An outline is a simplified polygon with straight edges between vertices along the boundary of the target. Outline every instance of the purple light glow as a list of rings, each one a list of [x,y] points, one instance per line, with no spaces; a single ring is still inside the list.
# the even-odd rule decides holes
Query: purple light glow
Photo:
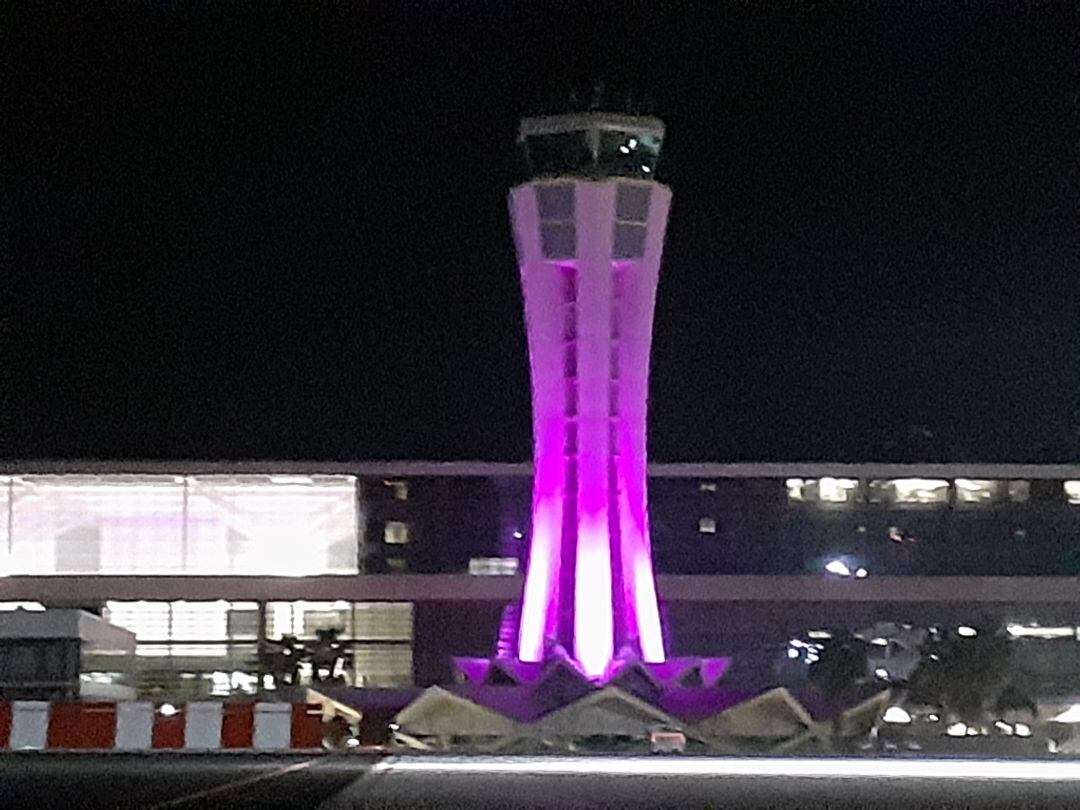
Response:
[[[590,181],[565,179],[530,183],[512,190],[510,200],[523,287],[531,369],[535,468],[531,541],[518,640],[518,658],[525,662],[540,662],[553,645],[572,651],[576,663],[589,678],[601,679],[612,670],[614,655],[625,650],[651,664],[666,660],[652,567],[647,508],[646,461],[646,421],[651,331],[661,252],[671,194],[667,188],[654,182],[619,180]],[[619,186],[647,187],[650,196],[644,252],[640,258],[613,260]],[[564,230],[573,227],[574,258],[545,258],[542,231],[552,221]],[[553,190],[565,197],[572,190],[572,208],[541,216],[536,196]]]

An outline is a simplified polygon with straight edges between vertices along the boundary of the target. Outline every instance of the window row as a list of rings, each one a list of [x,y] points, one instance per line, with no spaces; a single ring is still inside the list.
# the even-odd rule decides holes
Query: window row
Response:
[[[569,132],[540,133],[527,136],[519,143],[521,172],[526,178],[568,176],[595,178],[616,176],[649,178],[656,169],[662,142],[658,134],[609,130],[583,129]]]
[[[813,502],[823,504],[848,504],[858,502],[907,505],[946,504],[951,501],[963,505],[989,504],[1002,502],[1025,503],[1031,498],[1031,482],[1026,480],[998,480],[959,478],[952,480],[932,478],[904,478],[861,481],[853,478],[823,477],[818,479],[788,478],[785,482],[789,502]],[[1080,482],[1064,482],[1064,493],[1070,503],[1080,503]]]
[[[346,475],[311,476],[29,475],[3,479],[0,491],[0,575],[219,575],[228,574],[295,576],[357,573],[358,509],[355,477]]]
[[[575,186],[569,183],[553,183],[536,185],[537,206],[540,219],[540,239],[542,255],[548,259],[571,259],[577,255],[577,231],[575,221]],[[646,184],[621,183],[616,187],[615,214],[612,254],[613,259],[628,259],[641,258],[645,253],[648,220],[652,188]]]
[[[198,642],[208,644],[224,642],[255,642],[258,637],[260,618],[259,605],[254,602],[197,602],[191,601],[155,602],[143,601],[129,602],[111,601],[106,604],[106,619],[135,633],[137,642]],[[411,641],[413,637],[413,603],[381,602],[333,602],[295,601],[266,603],[266,639],[278,639],[289,634],[300,639],[314,639],[319,631],[336,630],[341,638],[362,641]],[[188,655],[200,654],[195,648],[185,647]],[[219,643],[214,649],[224,651]]]

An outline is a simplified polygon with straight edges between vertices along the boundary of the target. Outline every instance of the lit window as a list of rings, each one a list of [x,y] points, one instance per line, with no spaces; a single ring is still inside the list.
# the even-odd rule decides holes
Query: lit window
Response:
[[[353,652],[354,685],[365,687],[405,687],[413,685],[413,673],[412,646],[407,644],[364,644],[356,646]]]
[[[253,603],[216,601],[180,602],[106,602],[105,618],[111,623],[132,631],[136,637],[136,655],[142,657],[173,656],[204,657],[222,657],[228,654],[228,640],[235,638],[254,638],[254,633],[230,624],[230,613],[253,609],[257,630],[257,609]]]
[[[408,499],[408,482],[401,480],[387,480],[382,483],[391,489],[394,499],[404,501]]]
[[[998,490],[1000,482],[989,480],[958,478],[955,482],[958,503],[987,503],[993,501]]]
[[[253,640],[257,638],[260,618],[257,603],[238,603],[230,604],[227,616],[227,633],[229,638],[235,640],[240,639]]]
[[[789,501],[805,502],[818,501],[825,503],[847,503],[853,501],[858,491],[859,483],[857,479],[824,477],[819,479],[788,478],[785,482]]]
[[[355,625],[355,639],[365,641],[411,641],[413,637],[413,603],[367,602],[354,604]]]
[[[715,534],[717,528],[715,519],[708,517],[703,517],[699,519],[699,533],[704,534]]]
[[[818,495],[821,502],[838,503],[844,503],[852,500],[858,487],[857,479],[823,477],[818,482]]]
[[[408,524],[400,521],[389,521],[385,524],[384,531],[384,542],[388,544],[401,545],[407,544],[409,541]]]
[[[1080,480],[1074,480],[1070,481],[1065,481],[1063,485],[1065,494],[1069,504],[1074,505],[1080,505]]]
[[[699,485],[699,491],[704,492],[717,492],[717,484],[714,482],[701,482]]]
[[[1030,498],[1030,482],[1025,480],[1014,480],[1008,482],[1008,493],[1010,501],[1020,503],[1027,502]]]
[[[232,574],[297,576],[356,572],[357,506],[355,477],[332,475],[61,475],[28,475],[9,481],[10,511],[0,527],[0,541],[7,552],[4,572],[10,575],[193,575],[216,576]]]
[[[807,482],[801,478],[790,478],[785,481],[789,501],[802,501],[806,500],[806,486]]]
[[[896,479],[889,482],[889,486],[894,490],[896,503],[905,504],[924,504],[945,503],[948,499],[948,482],[940,479],[907,478],[909,479]]]
[[[518,559],[514,557],[485,557],[470,559],[469,568],[469,574],[475,576],[512,576],[516,574],[518,569]]]

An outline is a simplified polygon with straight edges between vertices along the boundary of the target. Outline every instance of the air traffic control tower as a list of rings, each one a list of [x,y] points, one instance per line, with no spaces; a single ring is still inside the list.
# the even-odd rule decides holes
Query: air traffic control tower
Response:
[[[563,650],[591,679],[602,679],[617,661],[635,659],[654,664],[666,660],[651,559],[646,483],[646,424],[651,337],[656,289],[672,192],[655,177],[665,125],[657,118],[592,112],[522,120],[518,144],[526,181],[510,191],[510,206],[523,291],[531,373],[535,471],[530,545],[518,635],[518,660],[538,663]]]

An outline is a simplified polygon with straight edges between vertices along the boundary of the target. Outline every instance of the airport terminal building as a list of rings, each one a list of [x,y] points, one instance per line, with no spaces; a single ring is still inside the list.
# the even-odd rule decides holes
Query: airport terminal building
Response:
[[[82,607],[136,634],[136,656],[82,677],[129,682],[141,691],[221,696],[255,692],[259,646],[288,634],[309,642],[321,630],[334,629],[351,652],[346,681],[359,687],[423,686],[449,680],[451,657],[513,650],[531,520],[532,470],[529,464],[468,462],[452,463],[16,463],[0,469],[0,605],[3,610]],[[856,628],[884,621],[926,624],[992,620],[1008,624],[1018,636],[1076,641],[1080,617],[1080,465],[654,464],[648,470],[653,559],[671,655],[721,655],[739,651],[745,667],[764,666],[793,639],[823,628]]]

